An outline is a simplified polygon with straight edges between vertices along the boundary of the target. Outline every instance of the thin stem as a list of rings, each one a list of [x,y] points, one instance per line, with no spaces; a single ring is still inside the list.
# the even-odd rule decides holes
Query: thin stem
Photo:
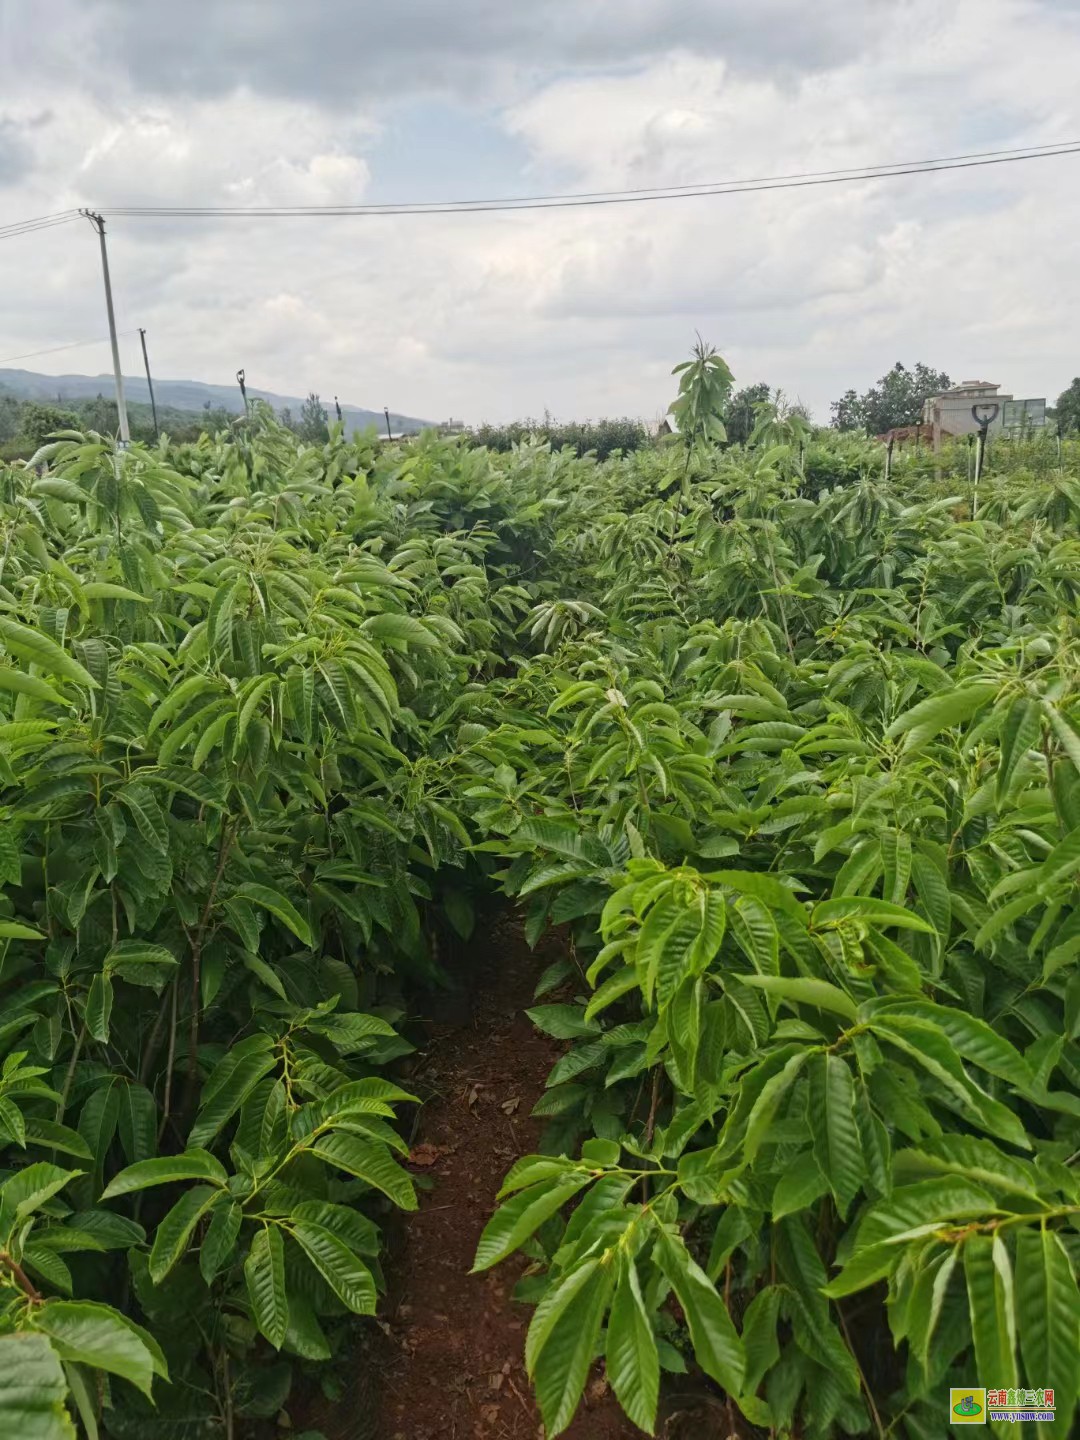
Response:
[[[29,1279],[19,1263],[5,1251],[0,1251],[0,1263],[11,1275],[26,1297],[33,1303],[40,1303],[43,1298]]]
[[[171,986],[169,1040],[166,1067],[166,1078],[161,1121],[159,1126],[158,1137],[159,1145],[169,1122],[170,1115],[177,1031],[178,980],[174,979]]]
[[[56,1123],[62,1123],[74,1076],[77,1063],[87,1032],[85,1021],[79,1029],[68,1066],[60,1101],[57,1110]]]
[[[886,1434],[881,1417],[861,1364],[855,1352],[845,1318],[839,1304],[836,1310],[848,1349],[856,1366],[860,1380],[871,1414],[878,1440],[886,1440]]]

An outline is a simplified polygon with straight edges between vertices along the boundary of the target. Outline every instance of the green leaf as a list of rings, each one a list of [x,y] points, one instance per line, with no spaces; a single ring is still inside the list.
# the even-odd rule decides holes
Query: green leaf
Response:
[[[858,1010],[854,1001],[842,990],[828,982],[813,978],[795,978],[761,975],[740,975],[741,983],[765,990],[769,994],[796,1004],[803,1004],[837,1014],[853,1023],[858,1017]]]
[[[258,1329],[276,1349],[280,1349],[288,1327],[289,1306],[285,1274],[284,1244],[281,1231],[277,1226],[265,1225],[256,1233],[244,1266],[245,1281],[255,1323]]]
[[[728,915],[732,934],[755,969],[762,974],[779,975],[779,937],[776,924],[770,911],[760,899],[751,895],[741,895],[729,909]]]
[[[151,603],[150,597],[138,593],[120,585],[108,582],[89,582],[82,585],[82,595],[90,599],[117,599],[142,604],[147,604]]]
[[[149,1275],[154,1284],[160,1284],[186,1251],[196,1226],[201,1218],[223,1198],[223,1190],[198,1185],[185,1193],[159,1223],[149,1257]]]
[[[552,1181],[544,1180],[520,1190],[497,1209],[482,1232],[471,1274],[491,1268],[519,1248],[536,1230],[571,1198],[592,1181],[592,1175],[586,1171]]]
[[[422,648],[439,648],[440,641],[418,620],[408,615],[387,612],[371,616],[360,625],[359,630],[371,638],[406,643]]]
[[[922,748],[941,731],[955,726],[970,718],[991,701],[998,689],[995,682],[981,681],[961,685],[929,697],[902,714],[886,729],[885,738],[893,740],[906,735],[905,753],[913,753]]]
[[[117,792],[117,797],[131,814],[142,837],[153,850],[162,855],[167,855],[169,846],[169,834],[159,803],[151,790],[144,784],[131,783]]]
[[[33,940],[43,940],[47,937],[34,928],[21,923],[3,919],[0,923],[0,939]]]
[[[407,1211],[418,1209],[412,1178],[392,1159],[387,1146],[348,1134],[337,1133],[322,1137],[312,1147],[312,1153],[324,1161],[345,1171],[385,1194],[400,1208]]]
[[[857,919],[877,927],[893,926],[934,934],[934,928],[929,922],[902,906],[872,897],[845,895],[820,902],[814,907],[811,917],[811,926],[816,929],[837,924],[847,919]]]
[[[0,1094],[0,1122],[8,1138],[21,1149],[26,1149],[26,1125],[22,1112],[14,1101]]]
[[[117,1375],[131,1383],[149,1397],[155,1369],[153,1357],[141,1339],[110,1306],[89,1301],[49,1300],[34,1312],[34,1327],[49,1336],[57,1352],[64,1360],[87,1365]]]
[[[585,1011],[579,1006],[570,1004],[550,1004],[531,1008],[525,1012],[534,1025],[544,1033],[557,1039],[569,1039],[595,1036],[598,1032],[598,1027],[584,1020]]]
[[[744,1349],[722,1299],[706,1275],[692,1259],[682,1239],[673,1237],[666,1231],[660,1231],[655,1250],[657,1262],[673,1289],[686,1318],[696,1359],[703,1370],[733,1396],[742,1393],[745,1375],[745,1358]]]
[[[861,1143],[854,1110],[855,1094],[850,1070],[847,1063],[837,1055],[828,1053],[815,1056],[811,1070],[808,1112],[818,1163],[832,1190],[841,1218],[846,1217],[849,1206],[861,1190],[865,1171]]]
[[[235,898],[245,899],[271,913],[285,925],[306,947],[311,948],[313,944],[313,937],[308,923],[288,898],[279,892],[263,885],[252,883],[244,883],[234,893]]]
[[[276,1068],[277,1058],[271,1047],[272,1043],[268,1035],[252,1036],[253,1048],[245,1051],[243,1045],[236,1047],[220,1062],[204,1086],[200,1113],[189,1134],[189,1144],[196,1147],[211,1141],[242,1105],[260,1080]]]
[[[243,1214],[240,1204],[233,1202],[220,1206],[216,1209],[208,1227],[200,1249],[199,1265],[204,1279],[208,1286],[228,1261],[232,1253],[240,1231]]]
[[[829,1182],[823,1174],[813,1151],[806,1151],[782,1170],[773,1193],[772,1202],[772,1217],[774,1221],[807,1208],[829,1190]]]
[[[763,1379],[781,1357],[777,1331],[781,1293],[780,1287],[770,1285],[759,1291],[746,1309],[743,1325],[743,1340],[746,1356],[745,1388],[749,1394],[755,1392]]]
[[[70,656],[55,642],[40,632],[6,618],[0,618],[0,639],[9,653],[29,663],[35,664],[50,675],[62,677],[84,687],[96,690],[99,686],[90,673]]]
[[[112,982],[106,974],[96,974],[92,980],[86,1003],[85,1016],[86,1024],[91,1036],[100,1043],[108,1044],[110,1031],[110,1019],[114,1000]]]
[[[47,703],[61,705],[67,703],[55,688],[39,677],[5,666],[0,666],[0,691],[24,695]]]
[[[179,1155],[160,1157],[140,1161],[119,1172],[111,1181],[103,1192],[101,1198],[108,1199],[161,1184],[194,1179],[211,1181],[223,1187],[229,1176],[219,1161],[206,1150],[194,1148]]]
[[[1074,1265],[1059,1235],[1045,1224],[1016,1226],[1016,1318],[1025,1372],[1030,1376],[1050,1376],[1056,1391],[1055,1422],[1069,1429],[1076,1405],[1078,1385],[1077,1358],[1080,1354],[1080,1298]]]
[[[977,1372],[979,1376],[995,1376],[993,1384],[998,1387],[1014,1387],[1017,1383],[1015,1352],[1015,1322],[1013,1306],[1012,1272],[1004,1244],[999,1235],[971,1234],[964,1242],[963,1255]],[[1075,1376],[1075,1350],[1070,1368]]]
[[[805,928],[809,914],[789,887],[773,876],[751,871],[729,871],[709,872],[707,877],[710,881],[743,894],[754,896],[770,909],[783,911]]]
[[[132,1081],[119,1087],[119,1105],[118,1128],[122,1147],[129,1162],[133,1164],[152,1158],[157,1148],[158,1109],[154,1097],[144,1086]]]
[[[177,958],[166,947],[137,940],[128,940],[115,943],[106,955],[103,964],[106,973],[115,973],[128,982],[156,988],[164,981],[166,971],[177,966]]]
[[[344,1305],[355,1314],[374,1314],[376,1309],[376,1291],[372,1274],[340,1237],[329,1229],[310,1221],[296,1221],[290,1232],[309,1259]]]
[[[24,1120],[27,1143],[54,1150],[67,1154],[79,1159],[92,1160],[93,1156],[86,1142],[78,1132],[62,1124],[32,1116],[25,1116]]]
[[[31,1214],[66,1185],[70,1180],[83,1173],[79,1170],[66,1170],[48,1162],[36,1162],[18,1171],[0,1184],[0,1230],[9,1229]]]
[[[983,1069],[1007,1081],[1019,1090],[1027,1090],[1035,1081],[1026,1060],[1008,1041],[984,1021],[959,1008],[941,1005],[926,1000],[910,1001],[906,999],[897,1003],[891,1003],[883,1013],[891,1017],[903,1015],[926,1021],[939,1029],[959,1053]]]
[[[68,1388],[59,1356],[44,1335],[25,1332],[0,1335],[0,1434],[15,1440],[77,1440],[76,1430],[65,1405]]]
[[[902,1255],[901,1246],[883,1242],[858,1249],[844,1267],[841,1273],[823,1289],[823,1293],[832,1298],[841,1298],[864,1289],[890,1274],[900,1262]]]
[[[607,1377],[623,1410],[633,1423],[650,1435],[654,1433],[659,1391],[659,1356],[654,1330],[644,1302],[635,1264],[625,1250],[619,1250],[618,1277],[607,1328],[605,1355]]]
[[[995,802],[999,809],[1009,794],[1018,765],[1029,751],[1037,744],[1041,732],[1042,712],[1038,701],[1026,696],[1021,696],[1014,700],[1007,711],[1001,725],[1000,738],[1000,758],[995,783]]]
[[[582,1394],[597,1348],[602,1321],[614,1286],[614,1268],[591,1259],[547,1293],[534,1315],[530,1330],[530,1338],[539,1331],[541,1339],[533,1338],[527,1353],[527,1367],[532,1377],[547,1435],[553,1439],[569,1426]]]
[[[761,1144],[768,1141],[768,1132],[781,1102],[811,1055],[810,1050],[800,1050],[789,1058],[781,1070],[767,1079],[748,1114],[743,1147],[744,1158],[749,1162],[753,1160]]]

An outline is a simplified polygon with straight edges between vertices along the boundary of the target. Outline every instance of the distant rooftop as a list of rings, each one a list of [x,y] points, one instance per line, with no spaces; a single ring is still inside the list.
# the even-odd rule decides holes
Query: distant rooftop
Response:
[[[1000,382],[992,382],[981,380],[965,380],[951,387],[947,393],[954,393],[961,392],[972,389],[991,389],[995,390],[1000,389]]]

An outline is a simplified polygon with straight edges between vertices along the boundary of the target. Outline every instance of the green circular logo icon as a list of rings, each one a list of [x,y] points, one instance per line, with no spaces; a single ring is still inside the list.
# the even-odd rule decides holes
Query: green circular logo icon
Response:
[[[975,1401],[973,1396],[966,1396],[952,1408],[955,1415],[968,1417],[980,1414],[983,1408]]]

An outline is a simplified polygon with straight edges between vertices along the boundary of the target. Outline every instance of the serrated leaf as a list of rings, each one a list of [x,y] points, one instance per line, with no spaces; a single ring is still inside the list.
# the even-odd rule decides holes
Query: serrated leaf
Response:
[[[552,1180],[544,1180],[522,1189],[498,1208],[482,1232],[471,1274],[491,1268],[519,1248],[540,1226],[592,1180],[592,1175],[580,1173]]]
[[[37,665],[49,675],[62,677],[88,689],[97,690],[99,686],[89,672],[52,640],[38,631],[9,619],[0,617],[0,640],[8,652],[18,658]]]
[[[723,1300],[705,1274],[692,1259],[681,1238],[675,1239],[664,1230],[658,1236],[655,1252],[657,1262],[672,1287],[686,1317],[696,1359],[703,1370],[733,1396],[742,1393],[745,1374],[745,1355],[743,1347]]]
[[[589,1260],[579,1271],[575,1271],[543,1301],[535,1313],[530,1331],[541,1323],[544,1327],[543,1344],[534,1342],[531,1367],[535,1390],[547,1433],[553,1439],[569,1426],[581,1397],[596,1350],[601,1326],[614,1283],[613,1267]]]
[[[607,1377],[623,1410],[633,1423],[650,1435],[654,1433],[659,1392],[659,1355],[654,1329],[645,1305],[634,1261],[623,1249],[619,1254],[617,1283],[608,1321],[605,1352]]]
[[[101,1199],[110,1199],[125,1194],[163,1184],[192,1179],[209,1180],[223,1186],[229,1176],[219,1161],[205,1149],[192,1148],[179,1155],[150,1158],[131,1165],[117,1174],[102,1193]]]
[[[1075,1413],[1078,1385],[1077,1357],[1080,1353],[1080,1298],[1074,1265],[1059,1235],[1045,1224],[1016,1226],[1016,1322],[1026,1374],[1053,1377],[1056,1394],[1055,1422],[1069,1428]]]
[[[204,1186],[198,1186],[186,1192],[158,1224],[149,1258],[149,1275],[154,1284],[160,1284],[178,1262],[188,1247],[195,1228],[201,1218],[222,1199],[224,1191]],[[143,1164],[154,1164],[150,1161]]]
[[[253,1318],[258,1329],[276,1349],[280,1349],[288,1327],[289,1306],[285,1274],[284,1244],[281,1231],[276,1225],[265,1225],[255,1235],[244,1265],[245,1280]]]
[[[233,1250],[240,1231],[243,1213],[239,1204],[232,1202],[220,1206],[216,1209],[208,1227],[200,1248],[199,1265],[204,1280],[209,1285],[227,1262]]]
[[[290,1232],[309,1259],[345,1306],[356,1314],[374,1314],[376,1307],[376,1289],[371,1272],[338,1235],[325,1227],[308,1220],[300,1220],[293,1225]]]
[[[18,1440],[76,1440],[76,1430],[65,1405],[68,1388],[59,1356],[44,1335],[17,1332],[0,1336],[0,1433]]]
[[[309,949],[313,943],[313,937],[308,923],[288,898],[278,891],[262,885],[253,883],[245,883],[237,888],[234,894],[236,898],[244,899],[268,911],[283,923]]]
[[[417,1210],[417,1202],[411,1178],[392,1158],[386,1146],[348,1134],[336,1133],[321,1137],[312,1147],[312,1153],[324,1161],[345,1171],[385,1194],[401,1209],[409,1211]]]
[[[155,1369],[153,1356],[139,1337],[110,1306],[90,1301],[49,1300],[35,1312],[34,1327],[48,1335],[56,1351],[64,1360],[87,1365],[119,1376],[128,1381],[149,1397]]]

